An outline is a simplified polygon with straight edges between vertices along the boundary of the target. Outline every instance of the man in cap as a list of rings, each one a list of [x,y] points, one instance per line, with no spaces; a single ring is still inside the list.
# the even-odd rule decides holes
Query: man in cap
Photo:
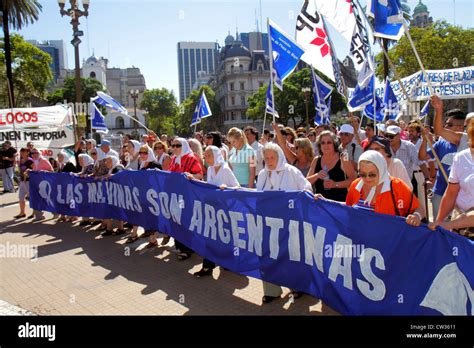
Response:
[[[414,144],[409,141],[403,140],[401,138],[401,128],[396,125],[391,125],[387,127],[386,126],[385,135],[390,141],[393,157],[401,160],[405,167],[407,171],[409,178],[413,179],[414,172],[417,167],[418,169],[418,153],[417,149]],[[414,189],[415,194],[418,192]]]
[[[119,154],[114,150],[110,148],[110,141],[105,139],[104,138],[101,142],[100,147],[97,152],[98,152],[98,160],[101,160],[107,157],[108,156],[114,156],[118,158],[119,158]]]
[[[340,129],[339,134],[341,141],[341,149],[347,153],[349,159],[352,163],[355,169],[357,169],[357,165],[359,158],[363,151],[360,145],[354,141],[354,127],[348,124],[343,124]]]

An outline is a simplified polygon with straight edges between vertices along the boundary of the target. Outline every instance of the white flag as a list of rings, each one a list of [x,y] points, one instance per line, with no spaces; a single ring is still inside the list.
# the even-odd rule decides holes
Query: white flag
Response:
[[[349,42],[351,42],[356,22],[353,9],[353,5],[351,0],[315,0],[315,1],[319,14],[323,16],[329,24],[330,24]]]

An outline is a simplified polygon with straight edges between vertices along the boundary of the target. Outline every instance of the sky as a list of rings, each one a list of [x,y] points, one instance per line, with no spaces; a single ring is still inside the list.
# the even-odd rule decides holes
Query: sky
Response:
[[[260,6],[257,0],[90,0],[89,16],[80,18],[80,30],[84,31],[80,48],[81,63],[93,53],[98,57],[102,56],[109,59],[109,67],[125,68],[134,66],[139,68],[144,76],[148,89],[165,87],[178,93],[177,41],[196,41],[217,42],[222,46],[229,31],[234,37],[237,29],[241,32],[256,31],[256,19],[260,17]],[[40,0],[43,8],[38,21],[18,32],[27,40],[62,40],[66,42],[69,69],[74,68],[74,51],[70,42],[72,38],[72,28],[69,17],[60,17],[59,7],[56,0]],[[474,24],[474,0],[423,0],[434,20],[443,19],[466,28],[472,28]],[[266,18],[269,17],[290,35],[294,37],[296,18],[304,1],[298,0],[261,0],[261,11],[263,22],[262,28],[266,33]],[[336,33],[329,29],[338,57],[342,60],[348,53],[349,45]],[[408,4],[413,10],[419,0],[408,0]],[[360,0],[361,4],[365,6],[366,0]]]

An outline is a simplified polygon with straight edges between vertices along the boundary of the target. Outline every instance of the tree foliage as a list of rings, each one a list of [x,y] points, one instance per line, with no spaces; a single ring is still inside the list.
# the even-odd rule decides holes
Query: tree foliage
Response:
[[[290,75],[283,83],[283,92],[274,86],[274,91],[276,108],[280,117],[277,122],[287,125],[298,127],[306,125],[306,106],[305,97],[302,88],[307,87],[312,88],[311,72],[309,68],[304,68],[297,72]],[[250,119],[263,119],[266,105],[266,92],[269,84],[265,84],[248,99],[249,107],[246,114]],[[331,114],[346,109],[344,98],[334,90],[332,94],[331,109]],[[308,112],[310,123],[314,120],[315,113],[314,98],[311,92],[308,97]],[[324,75],[318,72],[318,75],[334,87],[334,83]],[[289,123],[290,119],[293,122]]]
[[[470,66],[474,64],[474,57],[472,49],[472,44],[474,41],[474,28],[464,29],[458,26],[454,26],[444,21],[436,21],[431,27],[424,28],[410,27],[410,33],[414,42],[415,46],[426,69],[445,69]],[[405,34],[388,52],[391,60],[397,68],[397,72],[401,77],[405,77],[420,71],[420,67],[408,39]],[[377,64],[376,74],[379,78],[383,79],[383,64]],[[377,63],[383,62],[383,53],[379,53],[376,58]],[[393,76],[392,70],[389,76]]]
[[[178,111],[178,107],[176,99],[172,91],[165,88],[155,89],[147,90],[144,92],[142,100],[139,106],[147,112],[148,128],[152,129],[158,134],[164,133],[169,134],[173,134],[175,131],[175,124]]]
[[[204,91],[212,113],[210,117],[203,119],[197,127],[197,130],[206,132],[220,129],[219,128],[220,114],[220,107],[215,98],[215,92],[210,86],[204,85],[199,88],[199,90],[193,90],[188,97],[184,100],[180,106],[180,110],[176,129],[177,133],[184,136],[192,134],[194,127],[190,126],[193,114],[202,92]]]
[[[53,77],[52,72],[50,67],[51,59],[49,55],[33,45],[27,42],[19,35],[15,34],[10,37],[11,43],[12,66],[14,91],[16,99],[16,105],[19,107],[28,102],[32,97],[45,98],[47,87]],[[1,38],[0,55],[0,104],[4,105],[8,105],[8,96],[5,60],[4,38]]]
[[[62,103],[65,101],[68,103],[72,103],[76,102],[75,87],[75,77],[67,77],[64,82],[64,88],[58,89],[48,96],[48,102],[50,105],[54,105],[58,103]],[[81,82],[82,102],[86,103],[90,101],[89,100],[97,95],[97,91],[104,91],[104,88],[100,81],[94,78],[81,78]]]

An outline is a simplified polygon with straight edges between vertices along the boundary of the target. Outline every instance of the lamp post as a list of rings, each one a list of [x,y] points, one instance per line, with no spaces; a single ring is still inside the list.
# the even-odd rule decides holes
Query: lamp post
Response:
[[[308,106],[309,98],[308,100],[309,94],[311,90],[309,87],[304,87],[300,90],[303,92],[305,98],[306,114],[306,122],[308,130],[308,134],[309,132],[310,125],[309,120],[309,115]]]
[[[137,124],[136,119],[137,121],[137,104],[136,102],[139,96],[139,90],[132,90],[134,89],[130,90],[130,95],[133,100],[134,104],[134,127],[135,135],[138,136]]]
[[[67,10],[64,9],[66,0],[57,0],[60,8],[60,13],[62,17],[67,16],[71,17],[71,24],[73,28],[73,38],[71,43],[74,47],[75,59],[75,84],[76,106],[76,110],[74,110],[75,113],[82,100],[80,73],[79,48],[79,44],[81,43],[80,36],[83,36],[83,32],[79,30],[79,18],[82,16],[88,17],[89,0],[82,0],[82,4],[85,10],[79,10],[78,0],[69,0],[70,5],[71,7]],[[77,131],[76,126],[75,117],[73,117],[73,121],[74,131],[75,136],[77,139]],[[80,109],[82,112],[82,107]]]

